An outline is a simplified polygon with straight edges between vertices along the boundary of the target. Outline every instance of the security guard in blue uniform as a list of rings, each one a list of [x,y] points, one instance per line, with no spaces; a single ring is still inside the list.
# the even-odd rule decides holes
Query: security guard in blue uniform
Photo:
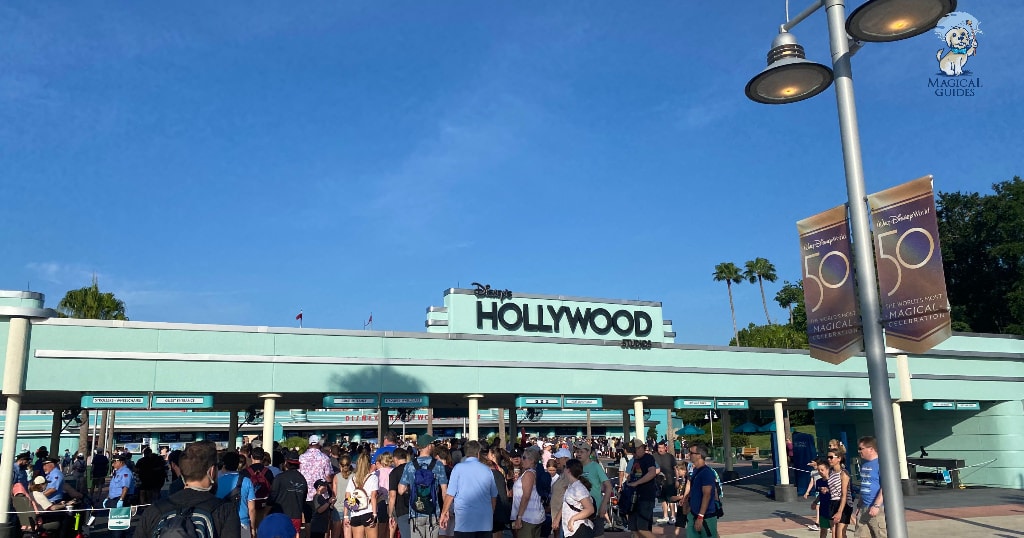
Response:
[[[108,495],[103,504],[104,507],[109,508],[130,506],[135,493],[136,486],[133,474],[126,465],[131,456],[125,453],[114,456],[112,463],[113,469]],[[111,531],[112,538],[119,538],[126,535],[126,531]]]

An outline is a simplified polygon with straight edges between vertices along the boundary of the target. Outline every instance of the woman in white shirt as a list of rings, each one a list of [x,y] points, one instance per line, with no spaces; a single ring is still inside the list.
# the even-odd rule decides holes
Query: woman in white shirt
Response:
[[[569,459],[562,474],[567,477],[569,484],[564,495],[561,516],[561,522],[562,536],[566,538],[592,538],[594,534],[594,523],[590,518],[594,513],[594,503],[590,493],[591,485],[587,479],[583,477],[583,463],[576,459]]]
[[[370,535],[375,537],[375,533],[377,514],[377,501],[378,481],[377,477],[371,470],[369,454],[363,452],[358,457],[355,470],[348,483],[345,496],[343,520],[345,526],[350,528],[353,538],[367,538],[367,528],[371,528]]]
[[[521,459],[522,472],[513,485],[513,497],[511,515],[512,529],[517,532],[517,538],[540,538],[540,529],[546,518],[545,511],[536,488],[536,465],[540,458],[539,450],[535,447],[531,447],[523,452]]]

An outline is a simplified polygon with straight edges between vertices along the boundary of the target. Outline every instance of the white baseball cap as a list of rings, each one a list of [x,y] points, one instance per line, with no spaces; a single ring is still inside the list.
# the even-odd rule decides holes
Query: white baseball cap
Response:
[[[315,434],[308,437],[308,444],[312,445],[315,444],[319,444],[321,440],[319,436]]]

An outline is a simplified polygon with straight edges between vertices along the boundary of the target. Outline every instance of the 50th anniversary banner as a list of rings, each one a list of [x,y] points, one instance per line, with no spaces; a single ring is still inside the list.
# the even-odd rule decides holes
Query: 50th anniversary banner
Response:
[[[915,353],[923,353],[952,335],[938,235],[931,175],[867,196],[872,215],[875,262],[881,301],[881,322],[885,328],[887,345]],[[800,237],[803,279],[810,353],[813,358],[836,364],[863,350],[863,332],[852,270],[847,207],[842,205],[798,222],[797,226]]]

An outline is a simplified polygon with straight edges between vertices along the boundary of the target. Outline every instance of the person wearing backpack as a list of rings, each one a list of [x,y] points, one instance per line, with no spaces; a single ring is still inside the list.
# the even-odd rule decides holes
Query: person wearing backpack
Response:
[[[268,499],[270,495],[272,482],[274,477],[273,472],[262,463],[266,453],[262,447],[253,447],[247,458],[248,467],[239,472],[241,476],[249,478],[254,488],[255,496],[255,518],[252,522],[253,528],[257,528],[267,511]]]
[[[216,468],[216,446],[207,440],[190,444],[183,453],[179,463],[185,485],[183,490],[157,502],[144,511],[134,535],[141,538],[241,538],[241,527],[238,512],[233,504],[218,498],[212,493]]]
[[[439,534],[439,510],[447,490],[448,480],[443,464],[434,458],[433,435],[419,435],[417,441],[420,447],[418,457],[406,465],[399,482],[398,495],[409,493],[411,538],[437,538]]]
[[[240,532],[243,537],[250,536],[255,536],[256,525],[255,491],[253,483],[250,479],[237,470],[242,458],[237,452],[226,452],[223,457],[223,472],[217,479],[215,496],[229,501],[237,507],[241,526]]]
[[[686,534],[688,538],[717,537],[717,514],[719,510],[719,502],[718,487],[714,471],[707,465],[708,447],[702,443],[695,443],[689,447],[689,457],[695,469],[684,498],[690,507],[689,523]]]
[[[343,525],[351,529],[353,538],[375,538],[377,523],[377,495],[379,487],[377,476],[371,470],[370,457],[368,453],[364,452],[358,455],[355,471],[346,488],[343,515]]]

